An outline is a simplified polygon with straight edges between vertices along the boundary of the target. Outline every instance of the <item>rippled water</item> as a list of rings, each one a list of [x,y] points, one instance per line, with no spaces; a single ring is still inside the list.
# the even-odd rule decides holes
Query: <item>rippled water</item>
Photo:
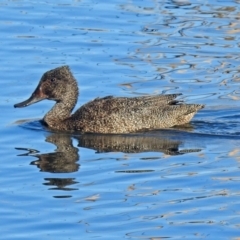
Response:
[[[0,3],[1,56],[0,105],[1,112],[0,131],[0,162],[1,202],[0,235],[5,239],[167,239],[236,239],[240,238],[239,195],[240,123],[239,27],[240,1],[111,1],[43,1],[4,1]],[[38,121],[54,103],[44,101],[23,109],[14,109],[13,104],[25,100],[35,88],[41,76],[45,71],[65,64],[69,65],[78,81],[81,93],[78,106],[94,98],[107,95],[124,96],[163,93],[183,93],[182,99],[187,102],[206,104],[205,108],[198,113],[189,126],[127,135],[93,135],[65,134],[48,131]]]

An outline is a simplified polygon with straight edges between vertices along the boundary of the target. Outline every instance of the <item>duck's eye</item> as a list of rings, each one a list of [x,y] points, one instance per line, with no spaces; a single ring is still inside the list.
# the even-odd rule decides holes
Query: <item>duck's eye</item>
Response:
[[[55,82],[56,80],[56,78],[51,78],[51,80],[50,78],[51,82]]]

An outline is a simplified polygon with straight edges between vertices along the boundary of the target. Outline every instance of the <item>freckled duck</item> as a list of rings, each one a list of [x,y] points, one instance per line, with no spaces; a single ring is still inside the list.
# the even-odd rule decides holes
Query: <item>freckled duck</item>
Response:
[[[68,66],[62,66],[44,73],[37,87],[30,97],[25,101],[14,105],[15,108],[24,107],[45,99],[52,100],[56,102],[52,109],[45,115],[42,121],[51,129],[67,131],[75,131],[97,133],[128,133],[146,129],[152,129],[169,128],[177,125],[181,125],[189,122],[198,110],[203,108],[205,105],[197,104],[184,104],[175,99],[175,98],[182,94],[173,94],[135,97],[117,97],[109,96],[101,98],[97,98],[81,106],[76,112],[70,115],[77,102],[78,96],[78,88],[77,83]]]

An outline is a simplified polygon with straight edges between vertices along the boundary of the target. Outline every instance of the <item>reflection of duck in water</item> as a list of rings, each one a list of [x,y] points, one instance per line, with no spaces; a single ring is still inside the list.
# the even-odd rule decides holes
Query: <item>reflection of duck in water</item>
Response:
[[[199,109],[205,106],[198,104],[180,104],[175,98],[182,94],[175,94],[134,97],[130,98],[124,97],[116,97],[109,96],[102,98],[98,98],[84,105],[71,115],[71,112],[76,104],[78,97],[78,90],[77,83],[68,66],[63,66],[47,72],[43,75],[36,89],[28,100],[14,105],[14,107],[24,107],[44,99],[54,100],[56,103],[52,109],[44,116],[43,121],[51,129],[98,133],[125,133],[134,132],[145,129],[152,129],[167,128],[188,123]]]
[[[119,152],[130,153],[153,152],[162,152],[168,155],[179,155],[192,152],[199,152],[201,149],[187,149],[179,150],[179,146],[184,142],[177,140],[173,140],[166,138],[159,137],[158,135],[155,136],[139,134],[131,135],[106,135],[84,134],[77,136],[73,136],[78,142],[78,146],[81,147],[93,149],[97,151],[97,153],[104,152]],[[25,156],[27,155],[36,157],[39,159],[30,163],[33,165],[37,165],[41,170],[41,171],[57,173],[66,173],[71,172],[78,171],[79,165],[77,162],[80,158],[78,151],[79,149],[73,146],[72,142],[72,136],[65,134],[51,133],[46,139],[46,141],[54,144],[57,148],[55,152],[40,154],[37,150],[32,150],[27,154],[20,154]],[[18,148],[20,150],[30,150],[26,149]]]
[[[130,153],[153,152],[162,152],[168,155],[180,155],[192,152],[199,152],[201,149],[185,149],[179,150],[179,146],[183,144],[183,141],[177,140],[172,140],[166,136],[165,138],[159,137],[159,133],[156,135],[145,135],[141,134],[129,135],[105,135],[86,134],[78,136],[73,136],[65,134],[53,133],[46,137],[46,142],[52,143],[57,146],[55,152],[39,154],[39,151],[31,149],[16,148],[20,150],[26,150],[29,152],[18,156],[33,156],[39,159],[31,162],[31,165],[35,165],[44,172],[59,173],[68,173],[78,171],[80,166],[77,161],[80,159],[78,148],[73,146],[72,142],[72,138],[77,139],[79,147],[89,148],[97,151],[97,153],[104,152],[119,152]],[[78,182],[73,178],[57,178],[44,178],[47,182],[43,185],[54,186],[56,187],[52,189],[65,190],[74,190],[77,189],[69,185],[74,185]],[[143,172],[154,171],[152,170],[146,170],[143,169],[131,171],[134,172]],[[63,195],[60,197],[70,197]]]
[[[102,134],[98,135],[92,134],[86,134],[76,137],[79,143],[78,146],[93,149],[97,151],[98,153],[103,152],[119,152],[130,153],[153,152],[161,152],[167,155],[180,155],[185,153],[196,152],[200,151],[200,149],[187,149],[179,150],[179,147],[182,143],[182,141],[169,139],[167,138],[162,138],[158,136],[144,135],[140,134],[130,135],[113,135],[109,134],[109,135]]]
[[[76,162],[79,160],[78,148],[77,148],[73,146],[71,138],[69,136],[62,134],[50,134],[46,139],[46,141],[51,143],[57,146],[57,149],[52,153],[40,154],[36,156],[40,158],[38,159],[40,160],[32,162],[32,164],[36,164],[42,171],[64,173],[77,171],[80,165]]]
[[[26,154],[22,154],[19,156],[33,156],[38,158],[39,159],[30,163],[33,165],[37,165],[41,170],[42,171],[46,172],[59,173],[65,173],[78,171],[79,165],[77,162],[79,159],[78,148],[74,147],[72,143],[72,139],[68,135],[60,134],[52,134],[48,136],[47,135],[46,142],[48,142],[54,144],[58,148],[54,151],[56,152],[46,153],[40,154],[39,151],[30,149],[16,148],[19,150],[26,150],[30,152]]]

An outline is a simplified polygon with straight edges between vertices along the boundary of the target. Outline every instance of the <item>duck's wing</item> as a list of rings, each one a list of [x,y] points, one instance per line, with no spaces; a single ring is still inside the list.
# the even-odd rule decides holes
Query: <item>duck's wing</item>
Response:
[[[97,98],[93,100],[94,102],[99,101],[106,101],[104,100],[116,101],[117,104],[123,103],[124,104],[130,104],[133,106],[137,106],[144,105],[147,103],[150,105],[158,103],[158,104],[165,105],[171,105],[176,104],[183,101],[177,100],[175,99],[183,94],[180,93],[178,94],[174,94],[158,95],[154,95],[134,97],[118,97],[108,96],[101,98]]]
[[[97,132],[99,128],[101,132],[117,133],[122,132],[134,132],[142,129],[165,128],[189,122],[196,112],[199,109],[203,107],[203,105],[193,104],[176,104],[180,101],[175,100],[175,98],[180,95],[175,94],[168,95],[148,96],[129,98],[120,98],[108,97],[96,99],[84,105],[71,116],[74,118],[89,131]]]
[[[191,120],[198,110],[202,109],[205,105],[197,104],[175,104],[173,105],[157,105],[153,106],[153,105],[146,107],[140,106],[134,107],[128,110],[121,110],[118,114],[118,116],[122,116],[121,120],[122,119],[126,118],[126,125],[131,125],[132,129],[136,125],[136,131],[141,129],[150,129],[169,128],[178,125],[182,125],[187,123]]]
[[[134,103],[139,106],[143,104],[146,104],[146,102],[150,105],[155,105],[153,104],[162,105],[173,105],[183,101],[176,100],[177,97],[183,94],[180,93],[178,94],[174,94],[158,95],[144,96],[129,98],[127,100],[132,103]]]
[[[140,111],[145,109],[158,108],[163,107],[169,105],[174,105],[182,101],[176,100],[176,99],[180,94],[168,94],[166,95],[143,96],[137,97],[130,97],[132,98],[124,97],[118,97],[108,96],[101,98],[97,98],[85,104],[76,111],[72,116],[87,117],[90,119],[90,116],[94,117],[95,116],[108,116],[113,113],[114,114],[118,113],[119,114],[123,114],[130,111]]]

